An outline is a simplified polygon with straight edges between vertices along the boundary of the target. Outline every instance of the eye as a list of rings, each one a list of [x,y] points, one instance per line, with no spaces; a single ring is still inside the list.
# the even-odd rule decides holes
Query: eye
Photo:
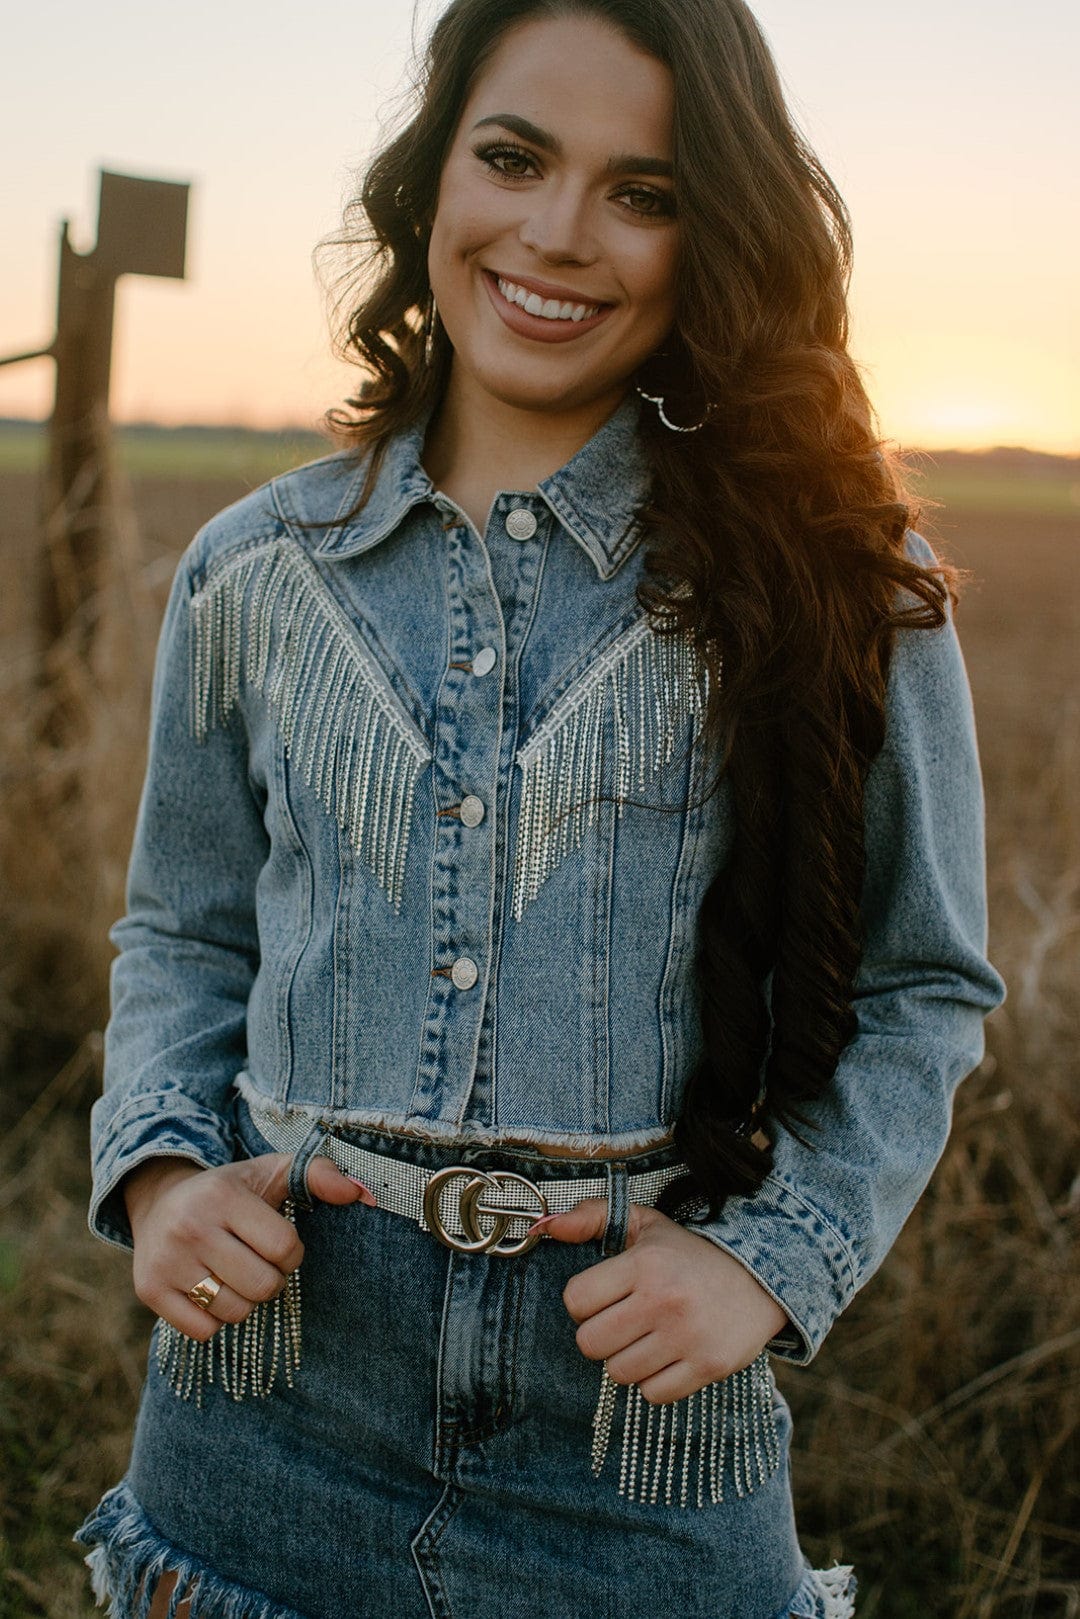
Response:
[[[630,187],[620,194],[627,201],[631,211],[646,216],[662,218],[674,217],[676,211],[674,197],[671,192],[647,187]]]
[[[534,164],[535,160],[530,152],[516,145],[503,143],[478,146],[475,150],[475,154],[489,169],[507,179],[515,180],[528,177],[525,170]]]

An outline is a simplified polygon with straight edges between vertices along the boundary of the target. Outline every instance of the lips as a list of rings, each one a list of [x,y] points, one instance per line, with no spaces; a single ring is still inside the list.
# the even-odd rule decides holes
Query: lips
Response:
[[[522,277],[503,277],[485,268],[483,280],[493,305],[505,324],[518,334],[540,341],[555,342],[570,341],[594,329],[607,318],[614,306],[609,303],[588,302],[572,290]]]
[[[576,289],[559,284],[549,283],[527,275],[485,267],[485,273],[511,281],[526,288],[531,292],[535,292],[545,299],[551,298],[595,305],[602,305],[610,301],[587,294],[580,289]]]
[[[598,313],[600,306],[574,302],[557,298],[542,299],[539,294],[512,282],[500,278],[497,283],[500,291],[506,300],[524,309],[528,313],[550,320],[571,320],[577,323]]]

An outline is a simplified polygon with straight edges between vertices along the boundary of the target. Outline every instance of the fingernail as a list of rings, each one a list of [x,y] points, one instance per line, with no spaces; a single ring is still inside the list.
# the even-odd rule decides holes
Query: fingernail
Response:
[[[548,1223],[559,1217],[559,1213],[550,1213],[537,1219],[533,1223],[533,1229],[541,1229],[547,1226]]]
[[[369,1187],[356,1177],[347,1174],[345,1178],[360,1189],[360,1196],[358,1200],[367,1206],[378,1207],[377,1199]]]

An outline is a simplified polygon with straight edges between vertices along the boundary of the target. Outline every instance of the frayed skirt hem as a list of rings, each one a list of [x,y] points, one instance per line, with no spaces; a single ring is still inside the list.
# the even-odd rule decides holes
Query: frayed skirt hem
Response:
[[[148,1619],[158,1581],[164,1573],[176,1576],[165,1619],[177,1619],[180,1603],[188,1602],[189,1619],[307,1619],[295,1609],[280,1605],[259,1592],[223,1578],[201,1560],[179,1549],[160,1533],[144,1511],[125,1479],[108,1492],[72,1537],[77,1544],[91,1548],[85,1557],[97,1606],[109,1603],[108,1619]],[[777,1619],[854,1619],[857,1581],[851,1566],[836,1566],[830,1569],[807,1569],[796,1593]]]
[[[179,1604],[187,1602],[190,1619],[307,1619],[295,1610],[273,1602],[263,1594],[222,1578],[202,1561],[182,1551],[162,1536],[143,1510],[125,1479],[107,1493],[72,1537],[78,1545],[92,1547],[85,1557],[97,1606],[109,1602],[108,1619],[148,1619],[155,1590],[163,1573],[177,1575],[165,1619],[177,1619]]]
[[[854,1619],[857,1581],[852,1565],[835,1565],[828,1569],[808,1568],[801,1584],[779,1619]]]

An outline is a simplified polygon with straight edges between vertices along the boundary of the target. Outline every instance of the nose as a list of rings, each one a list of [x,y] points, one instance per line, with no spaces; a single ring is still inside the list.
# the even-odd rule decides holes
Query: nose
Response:
[[[519,232],[520,240],[540,258],[553,264],[572,262],[586,265],[596,259],[596,250],[587,198],[582,188],[568,184],[553,183],[534,193],[531,201],[533,205],[522,222]]]

